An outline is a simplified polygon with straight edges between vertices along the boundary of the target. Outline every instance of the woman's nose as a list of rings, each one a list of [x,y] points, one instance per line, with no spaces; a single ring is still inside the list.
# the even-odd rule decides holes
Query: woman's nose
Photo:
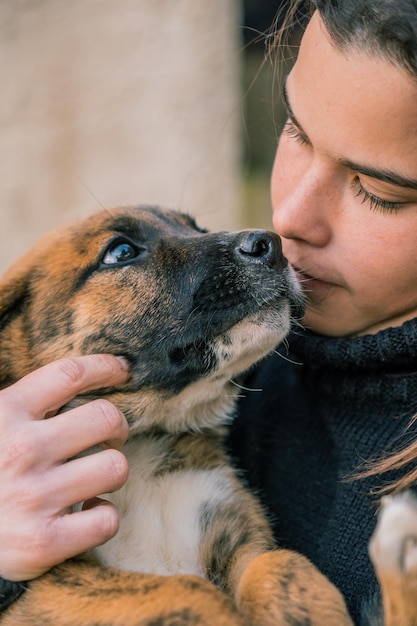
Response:
[[[272,178],[271,190],[273,210],[273,224],[276,231],[282,238],[302,240],[316,246],[324,246],[331,240],[333,224],[338,205],[335,183],[328,170],[320,163],[312,162],[306,170],[292,173],[290,177],[275,176],[275,171]]]

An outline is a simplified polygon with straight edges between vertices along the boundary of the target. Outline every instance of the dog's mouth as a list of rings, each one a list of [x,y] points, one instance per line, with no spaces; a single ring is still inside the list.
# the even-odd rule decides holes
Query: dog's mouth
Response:
[[[200,316],[204,321],[197,321],[196,326],[191,322],[181,338],[177,336],[167,354],[167,377],[175,381],[175,386],[192,382],[239,360],[244,351],[250,359],[253,353],[253,361],[259,360],[259,349],[267,352],[274,348],[288,332],[292,321],[301,319],[304,311],[304,298],[301,291],[295,282],[294,286],[272,290],[257,300],[254,294],[246,294],[242,302],[243,288],[228,286],[228,293],[219,298],[206,286],[199,290],[198,296],[200,304],[204,292],[206,306]],[[194,321],[199,319],[199,309],[194,309]]]

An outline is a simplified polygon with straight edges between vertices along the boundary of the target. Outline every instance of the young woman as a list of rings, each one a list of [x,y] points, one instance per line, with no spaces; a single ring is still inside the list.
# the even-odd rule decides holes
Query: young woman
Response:
[[[408,468],[358,479],[364,463],[380,459],[409,442],[416,434],[410,420],[417,408],[417,193],[417,3],[413,0],[314,0],[313,13],[300,46],[297,62],[286,80],[282,93],[289,118],[279,143],[272,175],[273,225],[283,239],[284,252],[298,272],[309,300],[302,328],[296,328],[286,347],[256,370],[245,385],[262,391],[247,392],[231,437],[232,451],[246,471],[247,480],[258,490],[271,514],[278,543],[305,553],[343,592],[355,622],[359,624],[367,605],[373,601],[377,586],[366,548],[375,523],[379,487],[405,476]],[[43,447],[33,447],[30,466],[19,467],[20,474],[3,472],[0,508],[0,576],[16,581],[32,578],[65,557],[95,544],[115,532],[117,521],[94,535],[90,514],[100,515],[98,506],[84,512],[80,525],[70,519],[64,530],[58,514],[65,507],[58,501],[44,513],[49,486],[59,479],[76,494],[81,490],[76,470],[69,462],[60,473],[64,450],[52,467],[43,465],[59,434],[52,427],[53,420],[44,422],[40,419],[87,384],[105,383],[110,374],[89,360],[89,372],[70,385],[64,375],[61,396],[47,384],[54,364],[0,394],[0,428],[7,431],[9,415],[19,413],[22,422],[37,418],[37,432]],[[18,549],[30,523],[42,528],[49,529],[35,551]],[[125,434],[122,418],[113,414],[107,437],[117,449]],[[37,494],[20,500],[20,505],[5,517],[16,484],[21,493]],[[118,456],[118,471],[107,477],[114,489],[125,480],[125,467]],[[110,488],[92,480],[87,498]],[[4,589],[12,600],[22,589],[4,581]],[[19,437],[24,438],[23,428],[14,435],[15,449],[23,450]],[[32,393],[36,415],[26,410],[28,396]],[[90,441],[102,441],[92,421]],[[87,540],[81,545],[81,524],[88,526]],[[64,425],[69,441],[75,432],[69,421]],[[8,453],[1,450],[0,463],[4,468]],[[65,551],[60,544],[62,537],[71,538]],[[117,365],[111,376],[124,376]],[[94,465],[107,450],[91,458]]]
[[[271,513],[278,542],[304,553],[340,588],[357,623],[378,590],[366,548],[374,527],[380,487],[405,475],[413,467],[360,479],[360,470],[378,458],[381,470],[391,467],[387,455],[416,438],[416,427],[408,425],[417,408],[417,4],[414,0],[314,0],[314,11],[301,43],[298,58],[282,89],[288,118],[278,145],[272,176],[273,224],[283,241],[284,253],[298,272],[309,300],[302,329],[296,328],[287,347],[259,368],[244,386],[263,391],[247,393],[233,432],[233,446],[252,485],[259,490]],[[412,448],[405,459],[413,459]]]

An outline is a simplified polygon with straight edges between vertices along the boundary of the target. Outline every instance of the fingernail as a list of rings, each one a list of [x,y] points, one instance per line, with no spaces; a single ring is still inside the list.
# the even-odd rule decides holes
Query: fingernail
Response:
[[[125,357],[121,356],[116,356],[121,365],[123,370],[128,371],[130,370],[130,366],[129,362]]]

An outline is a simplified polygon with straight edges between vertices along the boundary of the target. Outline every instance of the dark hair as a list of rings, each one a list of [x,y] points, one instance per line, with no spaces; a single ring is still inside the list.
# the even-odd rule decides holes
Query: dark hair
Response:
[[[417,0],[313,0],[313,4],[319,12],[324,23],[330,34],[332,39],[339,48],[346,49],[352,46],[358,47],[380,55],[399,66],[403,67],[415,77],[417,77]]]
[[[413,77],[417,79],[417,0],[308,0],[306,4],[301,0],[292,0],[289,5],[288,12],[288,19],[284,24],[284,29],[289,29],[294,22],[293,15],[299,15],[300,6],[304,5],[308,12],[318,11],[335,45],[341,50],[348,50],[352,48],[361,49],[377,55],[407,70]]]

